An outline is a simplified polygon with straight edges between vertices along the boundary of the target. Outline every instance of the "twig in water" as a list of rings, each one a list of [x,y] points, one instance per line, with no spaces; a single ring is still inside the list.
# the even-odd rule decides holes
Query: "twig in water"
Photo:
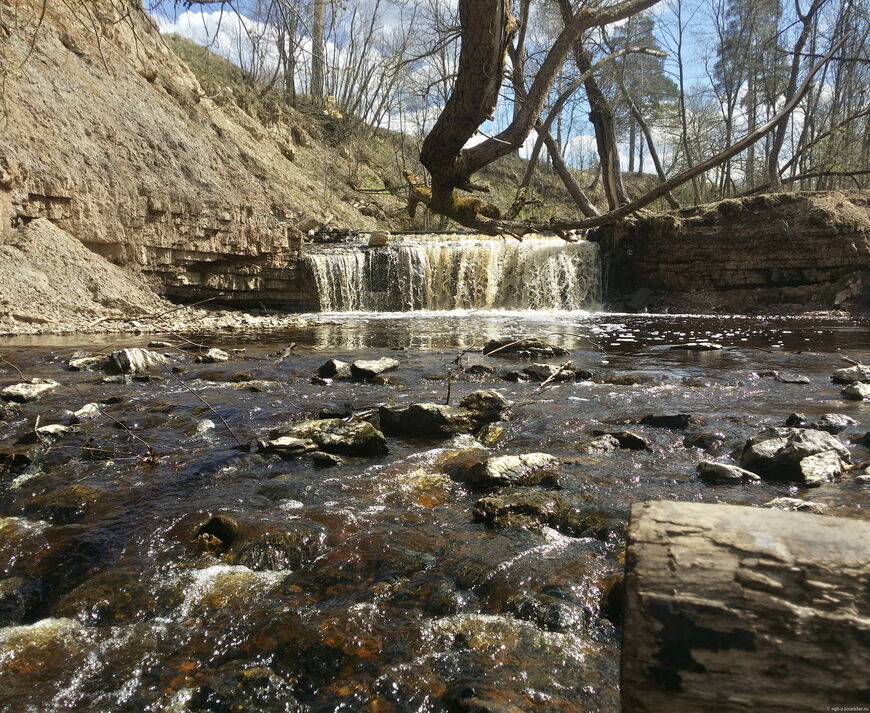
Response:
[[[546,386],[572,365],[572,362],[565,362],[559,366],[557,370],[541,383],[541,384],[537,390],[537,394],[538,393],[542,392]]]
[[[153,463],[158,457],[157,451],[146,441],[138,435],[128,426],[114,416],[103,409],[98,403],[94,402],[94,405],[101,415],[106,416],[126,432],[130,436],[144,446],[147,452],[146,460]],[[84,398],[76,385],[72,384],[75,391],[83,398]]]
[[[0,361],[15,370],[23,381],[27,381],[27,379],[22,372],[18,367],[7,360],[0,354]]]
[[[187,384],[176,374],[168,368],[165,370],[184,388],[200,401],[219,419],[231,436],[236,442],[239,447],[243,448],[245,445],[236,434],[221,414],[199,394]]]

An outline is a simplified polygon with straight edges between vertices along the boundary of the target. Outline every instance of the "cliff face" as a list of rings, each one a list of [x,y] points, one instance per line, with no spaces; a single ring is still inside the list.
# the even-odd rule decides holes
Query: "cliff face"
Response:
[[[323,151],[297,116],[265,126],[240,109],[225,93],[207,97],[192,73],[164,43],[150,18],[131,0],[89,0],[87,4],[48,2],[41,22],[39,0],[0,1],[0,11],[14,32],[0,39],[3,65],[7,68],[2,98],[5,122],[0,138],[0,230],[46,216],[90,248],[118,264],[140,266],[169,295],[191,298],[220,294],[238,301],[292,303],[306,297],[296,275],[296,260],[287,238],[302,215],[309,214],[365,230],[375,222],[337,195],[325,178]]]
[[[688,310],[753,311],[786,305],[831,308],[865,300],[870,277],[870,191],[845,191],[772,195],[730,200],[682,212],[631,218],[619,225],[598,229],[589,237],[602,245],[610,300],[635,309],[647,307]]]

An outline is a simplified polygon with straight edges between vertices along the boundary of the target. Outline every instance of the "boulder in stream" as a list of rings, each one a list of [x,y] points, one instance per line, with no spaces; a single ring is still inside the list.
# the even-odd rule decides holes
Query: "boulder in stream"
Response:
[[[399,366],[399,362],[394,359],[385,357],[375,360],[356,360],[350,366],[350,370],[353,378],[363,381],[370,381],[376,377],[388,372],[396,370]]]
[[[0,397],[6,401],[21,403],[30,403],[39,401],[43,395],[52,391],[59,387],[59,384],[52,380],[35,378],[28,382],[23,382],[9,386],[0,391]]]
[[[849,451],[837,438],[827,432],[815,429],[775,428],[766,429],[747,441],[740,459],[741,466],[766,478],[802,481],[809,485],[819,485],[823,473],[833,474],[832,461],[837,460],[844,464],[850,461]],[[817,456],[832,451],[832,455],[820,460],[816,458],[804,465],[803,461],[812,456]]]
[[[563,382],[569,382],[574,381],[577,377],[577,372],[572,362],[566,362],[560,365],[541,363],[534,363],[522,369],[522,372],[529,376],[531,381],[540,382],[550,381]]]
[[[675,414],[648,414],[641,418],[639,424],[655,427],[683,430],[692,425],[704,425],[704,420],[691,414],[681,413]]]
[[[796,512],[809,512],[823,515],[828,507],[822,503],[818,503],[797,498],[787,497],[779,497],[765,503],[763,507]]]
[[[685,436],[683,440],[683,446],[686,448],[697,448],[705,451],[710,450],[719,445],[723,444],[727,437],[724,433],[713,431],[702,431],[700,432],[692,433]]]
[[[544,453],[529,453],[527,454],[495,456],[484,459],[472,465],[461,474],[461,480],[470,487],[482,489],[499,486],[536,485],[544,483],[553,483],[561,462],[557,457]]]
[[[381,406],[379,410],[381,428],[386,432],[421,438],[432,438],[439,439],[462,433],[474,433],[487,423],[509,418],[509,402],[498,392],[486,390],[477,390],[463,397],[459,407],[430,403],[415,403],[405,407],[390,405]]]
[[[270,441],[287,437],[311,441],[317,446],[316,450],[355,456],[373,456],[387,454],[388,448],[384,434],[366,421],[346,421],[342,419],[317,419],[295,423],[287,423],[272,430],[269,435]]]
[[[77,352],[71,356],[67,363],[67,369],[71,371],[100,371],[104,370],[108,361],[109,357],[104,354],[83,352]]]
[[[471,411],[478,415],[481,420],[488,421],[506,420],[509,415],[510,403],[503,395],[498,392],[490,390],[477,390],[466,395],[460,402],[460,407]]]
[[[104,370],[112,374],[145,374],[153,370],[162,368],[170,360],[162,354],[143,348],[128,348],[110,354]]]
[[[649,440],[630,430],[613,430],[595,429],[591,432],[593,436],[611,436],[616,439],[620,448],[632,450],[648,450],[652,446]]]
[[[856,381],[848,385],[842,389],[841,394],[846,398],[852,400],[870,400],[870,383],[865,383]]]
[[[870,366],[861,364],[857,364],[852,366],[834,371],[831,376],[831,382],[841,384],[850,384],[854,382],[870,383]]]
[[[522,338],[508,337],[510,338],[492,339],[483,346],[483,354],[490,356],[517,356],[525,358],[551,358],[568,355],[569,351],[562,347],[547,342],[538,338]]]
[[[760,480],[759,476],[752,472],[733,465],[711,461],[703,461],[698,464],[697,469],[699,478],[706,483],[711,484],[736,484],[756,482]]]
[[[351,374],[351,364],[337,359],[330,359],[318,368],[318,376],[323,379],[343,379],[350,378]]]
[[[211,348],[196,357],[195,361],[199,363],[221,363],[230,361],[231,357],[230,353],[224,350],[217,348]]]

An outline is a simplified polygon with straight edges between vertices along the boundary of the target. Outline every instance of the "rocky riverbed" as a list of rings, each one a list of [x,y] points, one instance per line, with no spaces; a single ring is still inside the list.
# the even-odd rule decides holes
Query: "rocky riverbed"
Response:
[[[807,510],[866,519],[870,505],[870,408],[859,398],[870,353],[868,326],[842,320],[450,314],[446,315],[328,316],[282,332],[110,337],[20,337],[0,345],[0,711],[618,711],[619,705],[620,587],[629,503],[652,499],[688,500]]]

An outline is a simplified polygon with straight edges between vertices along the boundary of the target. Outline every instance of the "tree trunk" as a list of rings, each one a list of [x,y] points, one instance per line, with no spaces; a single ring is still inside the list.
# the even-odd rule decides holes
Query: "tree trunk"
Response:
[[[626,597],[622,657],[623,713],[750,713],[814,713],[827,710],[851,710],[847,706],[870,702],[870,596],[870,523],[860,520],[740,506],[658,501],[636,504],[632,507],[626,563]]]
[[[325,29],[325,0],[314,0],[313,5],[312,30],[312,53],[311,64],[310,95],[316,100],[323,99],[324,85],[325,45],[324,41]]]

